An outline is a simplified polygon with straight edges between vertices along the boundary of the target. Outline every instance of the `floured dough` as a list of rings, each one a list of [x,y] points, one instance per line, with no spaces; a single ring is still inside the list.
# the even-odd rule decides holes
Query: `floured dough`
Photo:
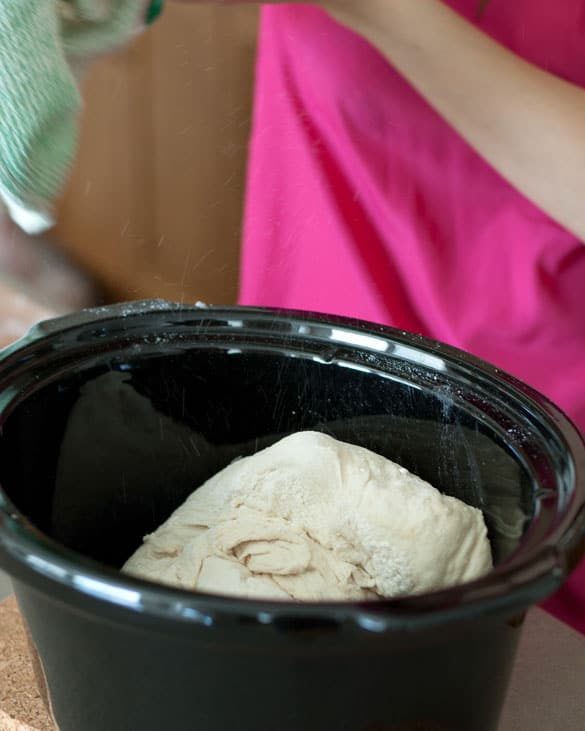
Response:
[[[191,590],[253,598],[317,601],[394,597],[437,589],[478,578],[492,567],[490,547],[482,512],[443,494],[402,467],[363,448],[340,442],[322,433],[299,432],[252,456],[236,461],[202,485],[162,526],[149,536],[122,569],[129,574]]]

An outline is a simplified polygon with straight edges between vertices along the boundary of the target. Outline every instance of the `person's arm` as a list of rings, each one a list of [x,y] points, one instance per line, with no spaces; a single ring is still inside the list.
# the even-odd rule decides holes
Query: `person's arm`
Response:
[[[585,241],[585,91],[533,66],[507,50],[467,22],[439,0],[323,0],[319,3],[345,25],[361,34],[382,52],[393,65],[460,134],[506,179],[560,224]]]

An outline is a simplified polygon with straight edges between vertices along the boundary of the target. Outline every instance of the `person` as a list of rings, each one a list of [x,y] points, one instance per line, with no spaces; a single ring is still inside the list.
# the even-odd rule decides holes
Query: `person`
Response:
[[[356,317],[420,333],[469,351],[516,375],[554,400],[585,431],[585,324],[583,297],[585,282],[585,0],[521,0],[321,0],[315,5],[270,3],[262,12],[247,192],[240,298],[242,304],[297,308]],[[585,633],[585,562],[547,606],[555,615]]]
[[[54,316],[54,312],[38,303],[31,297],[24,293],[13,282],[0,279],[0,349],[4,348],[23,336],[27,331],[40,321],[48,319]]]
[[[62,314],[96,303],[100,296],[97,284],[48,236],[42,236],[54,223],[54,202],[62,192],[74,156],[81,103],[78,81],[92,60],[126,42],[142,29],[156,13],[158,2],[150,0],[129,0],[113,3],[108,0],[0,0],[0,345],[4,345],[27,328],[37,315]]]
[[[100,303],[100,290],[88,274],[83,271],[70,260],[57,242],[52,241],[46,236],[29,236],[14,223],[0,203],[0,348],[18,338],[38,320],[74,311]]]
[[[288,307],[352,316],[401,328],[441,340],[475,354],[512,373],[555,400],[585,430],[585,325],[581,302],[585,276],[585,72],[584,56],[585,0],[514,0],[318,0],[312,5],[273,2],[263,7],[246,202],[240,298],[242,304]],[[585,633],[585,562],[547,606],[555,615]]]

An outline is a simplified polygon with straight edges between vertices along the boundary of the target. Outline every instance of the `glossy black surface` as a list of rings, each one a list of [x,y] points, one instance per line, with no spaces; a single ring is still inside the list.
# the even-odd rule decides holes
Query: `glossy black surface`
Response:
[[[13,574],[19,600],[44,666],[61,731],[159,728],[258,731],[384,731],[427,719],[444,729],[494,729],[525,609],[553,591],[578,556],[584,520],[584,453],[581,438],[555,407],[511,378],[455,350],[403,333],[346,321],[256,310],[189,308],[154,302],[104,309],[44,325],[5,355],[0,365],[0,563]],[[317,429],[372,449],[405,465],[444,491],[484,510],[498,568],[480,582],[432,595],[366,605],[303,605],[247,602],[181,592],[121,576],[117,569],[139,544],[142,536],[164,521],[196,486],[236,457],[253,452],[298,429]]]

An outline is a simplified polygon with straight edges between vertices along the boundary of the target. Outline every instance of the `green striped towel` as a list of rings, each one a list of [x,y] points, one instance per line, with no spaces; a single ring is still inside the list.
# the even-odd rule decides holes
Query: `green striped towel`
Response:
[[[54,225],[53,203],[62,191],[76,151],[78,119],[81,103],[78,80],[88,61],[122,45],[142,30],[147,21],[154,19],[161,7],[161,1],[135,0],[0,0],[0,194],[13,220],[29,233],[39,233]]]

